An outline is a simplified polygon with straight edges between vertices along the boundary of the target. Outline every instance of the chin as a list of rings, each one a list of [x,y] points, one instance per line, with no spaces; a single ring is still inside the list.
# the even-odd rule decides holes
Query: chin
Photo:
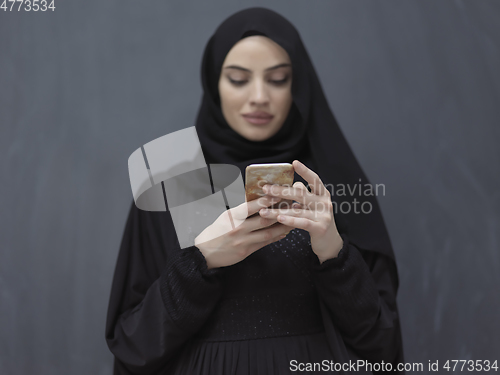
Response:
[[[276,124],[269,124],[266,126],[259,127],[250,125],[246,123],[239,123],[239,129],[232,128],[235,130],[242,136],[248,140],[253,141],[263,141],[271,137],[278,132],[280,127],[276,128]]]

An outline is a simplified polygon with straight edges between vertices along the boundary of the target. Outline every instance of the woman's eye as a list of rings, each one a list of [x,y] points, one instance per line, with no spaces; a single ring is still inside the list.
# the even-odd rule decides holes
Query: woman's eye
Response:
[[[229,81],[233,84],[239,86],[240,86],[247,82],[248,81],[242,80],[233,80],[229,78]]]
[[[271,80],[270,82],[276,85],[280,85],[284,84],[288,81],[288,77],[285,78],[281,80]]]
[[[275,85],[281,85],[285,84],[288,80],[288,77],[283,78],[285,79],[279,80],[270,80],[269,82]],[[230,78],[229,77],[229,81],[233,84],[237,86],[240,86],[245,84],[246,82],[247,84],[247,80],[234,80]]]

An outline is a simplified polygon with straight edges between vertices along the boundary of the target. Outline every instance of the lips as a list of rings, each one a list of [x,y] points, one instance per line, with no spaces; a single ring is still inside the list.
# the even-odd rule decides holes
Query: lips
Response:
[[[247,118],[264,119],[270,119],[274,117],[273,115],[266,113],[268,112],[259,111],[245,114],[242,115]]]
[[[274,116],[265,112],[261,111],[258,111],[254,112],[241,115],[248,121],[248,122],[254,125],[263,125],[267,124],[272,120]]]

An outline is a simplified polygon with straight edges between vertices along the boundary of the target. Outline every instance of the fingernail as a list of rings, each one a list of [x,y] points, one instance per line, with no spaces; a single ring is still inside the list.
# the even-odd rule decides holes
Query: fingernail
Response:
[[[269,211],[266,209],[264,208],[260,210],[260,213],[263,215],[267,215]]]

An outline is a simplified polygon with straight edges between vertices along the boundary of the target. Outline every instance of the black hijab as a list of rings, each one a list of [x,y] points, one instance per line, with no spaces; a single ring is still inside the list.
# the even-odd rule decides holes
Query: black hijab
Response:
[[[329,187],[330,193],[335,192],[340,183],[346,187],[346,196],[334,194],[331,200],[337,204],[335,219],[340,233],[347,233],[350,241],[360,249],[384,254],[395,261],[395,257],[385,224],[375,195],[365,195],[366,185],[370,183],[354,155],[330,109],[314,68],[297,30],[287,19],[270,9],[259,7],[254,7],[237,12],[225,20],[210,38],[204,51],[201,70],[201,76],[204,93],[196,122],[196,128],[206,162],[210,164],[231,164],[239,166],[244,180],[246,166],[253,163],[292,162],[297,158],[318,174],[325,185]],[[249,141],[233,130],[227,123],[222,113],[218,91],[218,82],[223,62],[230,49],[241,39],[251,35],[265,35],[285,49],[292,62],[292,89],[293,104],[284,125],[275,135],[264,141]],[[360,212],[360,203],[367,202],[371,203],[371,212],[366,214],[354,212],[354,198],[358,203],[356,211]],[[307,183],[296,173],[296,179],[301,180],[307,187]],[[347,205],[340,205],[345,201],[350,203],[350,211]],[[364,205],[365,212],[369,210],[369,204]],[[355,190],[351,196],[348,187]],[[394,264],[393,270],[397,278],[397,271]]]

